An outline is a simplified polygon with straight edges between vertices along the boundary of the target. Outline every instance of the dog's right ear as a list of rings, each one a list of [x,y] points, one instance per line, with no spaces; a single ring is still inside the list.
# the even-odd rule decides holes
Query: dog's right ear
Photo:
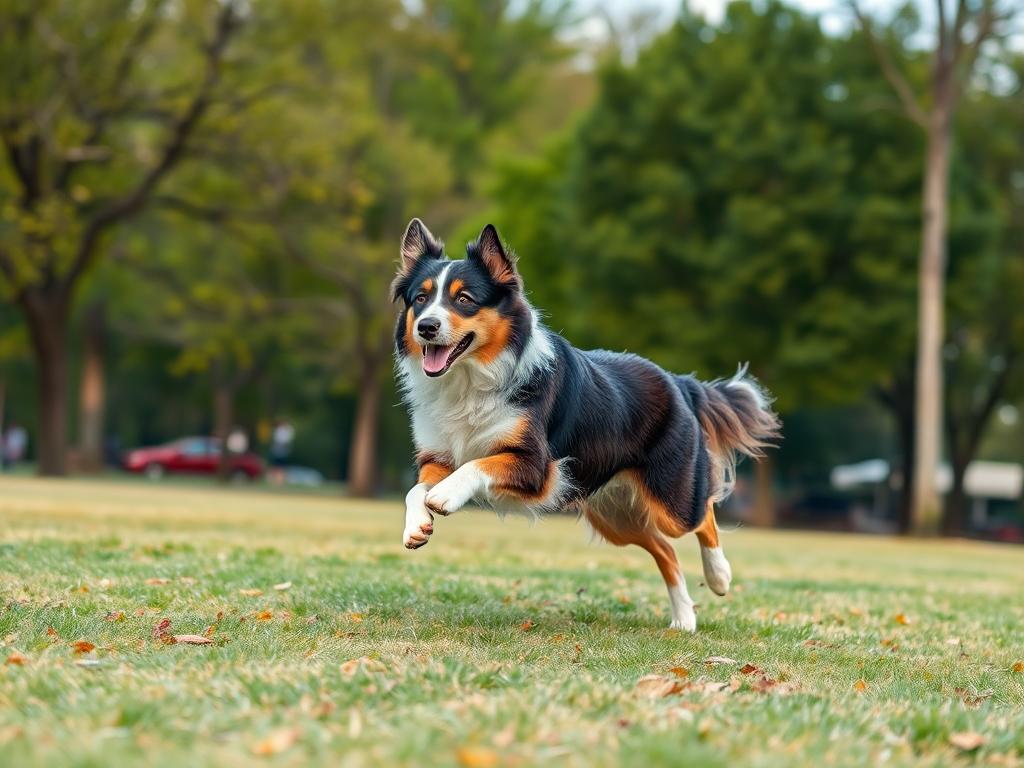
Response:
[[[421,220],[414,217],[409,223],[402,238],[401,245],[401,259],[397,275],[392,285],[392,299],[397,301],[404,289],[404,279],[411,275],[417,264],[423,259],[439,259],[443,257],[443,243],[437,239],[433,235]]]

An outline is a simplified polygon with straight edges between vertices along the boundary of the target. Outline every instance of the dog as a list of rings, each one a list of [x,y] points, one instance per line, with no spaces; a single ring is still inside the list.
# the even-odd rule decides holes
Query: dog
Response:
[[[699,540],[706,585],[719,596],[727,593],[733,573],[720,545],[714,507],[731,493],[738,453],[756,458],[779,437],[781,424],[770,408],[769,396],[742,366],[732,378],[703,383],[691,375],[674,375],[637,355],[578,350],[543,325],[526,298],[514,254],[504,246],[494,225],[486,226],[461,260],[449,260],[442,245],[419,219],[412,219],[402,238],[400,267],[392,285],[392,300],[402,302],[395,333],[396,366],[402,394],[410,412],[419,482],[407,493],[403,544],[412,550],[426,545],[434,530],[435,516],[451,515],[472,500],[499,509],[539,513],[569,509],[580,514],[600,537],[615,545],[639,545],[653,556],[669,591],[672,628],[694,632],[696,614],[670,540],[692,531]]]

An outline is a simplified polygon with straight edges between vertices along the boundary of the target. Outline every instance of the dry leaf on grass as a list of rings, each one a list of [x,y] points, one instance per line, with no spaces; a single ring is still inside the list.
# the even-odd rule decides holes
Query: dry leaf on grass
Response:
[[[987,742],[986,737],[979,733],[970,731],[958,732],[952,733],[949,737],[949,743],[954,746],[964,751],[972,751],[977,749]]]
[[[272,756],[285,751],[290,748],[298,741],[299,735],[299,731],[294,728],[283,728],[274,731],[264,738],[257,742],[252,747],[252,753],[258,756]]]
[[[456,750],[456,757],[459,764],[465,768],[492,768],[498,765],[499,761],[498,754],[492,750],[479,747],[461,747]]]
[[[521,631],[527,632],[531,630],[536,626],[534,621],[531,619],[527,619],[521,623]]]
[[[154,625],[152,632],[152,637],[155,639],[160,639],[164,636],[167,635],[172,623],[170,619],[166,618],[162,618],[158,623]]]
[[[6,665],[17,666],[23,666],[28,662],[28,658],[19,652],[13,651],[7,658],[5,662]]]
[[[54,639],[59,639],[59,635],[55,629],[51,626],[48,626],[46,632],[47,636]]]
[[[292,587],[292,581],[287,581],[273,585],[273,589],[277,591],[286,591]]]
[[[894,618],[895,622],[901,625],[908,625],[912,623],[910,619],[903,613],[898,613]]]
[[[737,661],[731,658],[723,656],[711,656],[706,658],[704,663],[711,666],[722,665],[734,665],[738,663]]]
[[[865,680],[859,679],[853,684],[853,689],[859,693],[862,693],[868,690],[868,685]]]
[[[146,579],[144,583],[148,585],[165,585],[170,583],[170,579],[165,577],[154,577]]]
[[[967,707],[973,709],[979,708],[982,702],[994,695],[994,689],[988,689],[974,693],[962,687],[958,687],[953,690]]]
[[[268,621],[273,619],[273,613],[269,610],[264,610],[255,614],[255,618],[260,621]]]
[[[760,673],[763,671],[758,667],[750,663],[746,663],[740,670],[741,674],[747,675],[756,673]]]
[[[349,620],[356,623],[361,623],[364,619],[363,613],[353,612],[348,615]]]
[[[83,640],[77,640],[72,644],[73,652],[76,654],[83,654],[92,652],[96,647],[93,643]]]
[[[263,595],[263,590],[256,588],[251,588],[249,589],[240,589],[239,592],[241,595],[249,597],[258,597]]]
[[[126,618],[124,611],[114,611],[108,613],[105,617],[105,621],[115,622],[124,621]]]
[[[180,643],[198,645],[208,645],[214,643],[211,639],[202,635],[188,634],[183,635],[174,635],[173,638],[176,643]]]
[[[683,690],[682,685],[677,681],[670,678],[654,674],[643,676],[638,682],[634,689],[637,694],[649,698],[663,698],[679,692]]]
[[[679,678],[684,678],[690,675],[688,668],[680,666],[670,668],[669,672]]]
[[[1015,673],[1024,673],[1024,661],[1018,661],[1013,664],[1011,669]]]

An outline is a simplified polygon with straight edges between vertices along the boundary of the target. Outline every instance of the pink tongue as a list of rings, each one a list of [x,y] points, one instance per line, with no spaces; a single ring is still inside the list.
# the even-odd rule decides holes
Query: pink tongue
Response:
[[[423,367],[424,371],[431,374],[438,373],[443,370],[447,362],[451,346],[427,345],[425,348],[423,360]]]

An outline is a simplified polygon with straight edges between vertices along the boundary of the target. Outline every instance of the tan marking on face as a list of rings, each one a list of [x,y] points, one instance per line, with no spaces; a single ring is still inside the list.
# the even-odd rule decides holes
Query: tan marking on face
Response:
[[[485,308],[476,313],[473,317],[466,319],[467,330],[472,330],[476,335],[479,344],[473,353],[483,364],[488,364],[494,361],[507,346],[511,333],[512,327],[511,320],[499,314],[495,309]]]
[[[427,278],[422,282],[421,286],[424,292],[428,293],[432,290],[433,286],[433,278]]]
[[[451,282],[449,289],[449,293],[452,298],[455,298],[462,289],[464,285],[464,280],[457,278]]]
[[[412,307],[406,309],[406,321],[405,325],[404,342],[409,355],[416,354],[422,355],[423,351],[421,347],[415,340],[413,331],[414,317],[414,313]]]

